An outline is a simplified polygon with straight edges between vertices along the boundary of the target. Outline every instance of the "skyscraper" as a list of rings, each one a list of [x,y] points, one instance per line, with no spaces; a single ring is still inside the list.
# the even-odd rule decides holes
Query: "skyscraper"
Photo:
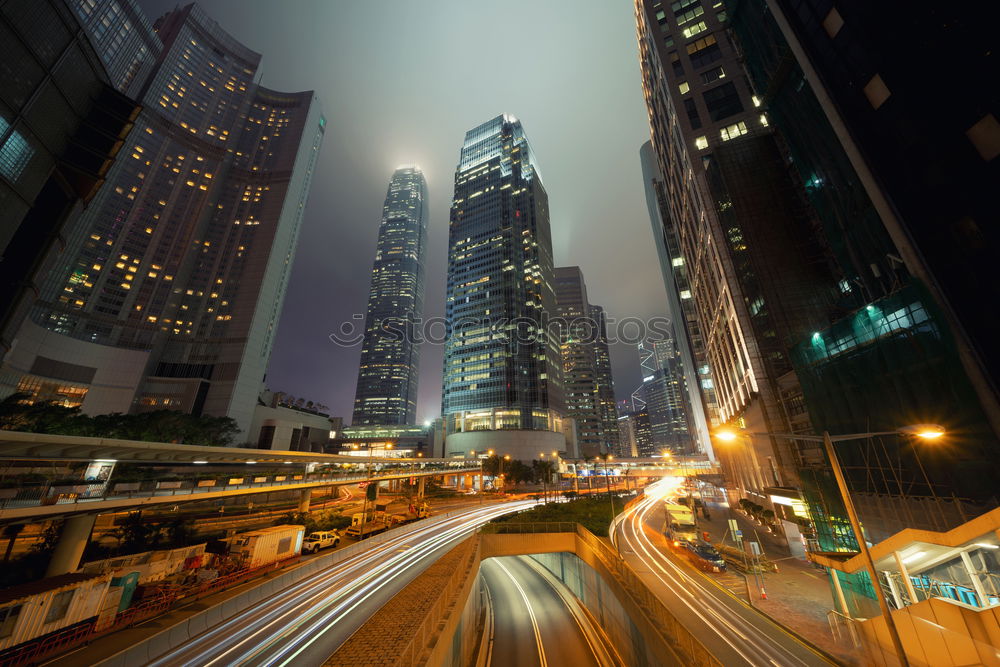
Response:
[[[610,371],[610,363],[603,308],[589,304],[583,275],[579,267],[556,267],[554,271],[557,320],[563,368],[563,384],[566,403],[566,416],[576,420],[577,438],[580,456],[591,456],[615,450],[619,439],[616,413],[614,409],[614,394]],[[610,413],[606,406],[610,400]]]
[[[941,423],[949,431],[948,440],[927,448],[905,435],[883,436],[842,449],[840,457],[868,539],[876,542],[906,527],[943,530],[997,505],[994,480],[1000,472],[1000,404],[997,390],[1000,362],[996,344],[997,310],[983,305],[998,300],[995,263],[999,238],[995,221],[1000,215],[994,193],[1000,167],[1000,124],[997,119],[997,87],[981,83],[996,79],[996,8],[943,4],[930,11],[908,13],[905,25],[883,33],[871,28],[896,20],[899,3],[750,0],[731,6],[731,21],[752,85],[783,140],[843,276],[837,312],[794,346],[791,354],[814,428],[839,433],[889,431],[916,421]],[[802,470],[803,486],[823,550],[854,549],[827,465],[823,462]],[[949,95],[926,96],[926,81],[948,81]],[[913,35],[934,35],[934,49],[925,48]]]
[[[649,419],[653,449],[669,449],[678,454],[690,454],[696,451],[689,424],[691,411],[687,397],[688,393],[680,357],[672,339],[666,339],[639,344],[640,363],[644,381],[640,387]]]
[[[652,146],[659,166],[661,214],[667,242],[678,245],[670,260],[681,262],[695,304],[721,422],[742,422],[752,431],[789,432],[789,404],[801,398],[788,352],[799,338],[827,319],[838,281],[830,270],[827,250],[814,234],[815,221],[790,173],[766,116],[761,113],[740,68],[739,58],[725,31],[727,17],[723,4],[689,0],[669,3],[635,0],[644,91],[650,118]],[[760,437],[717,452],[730,477],[733,496],[754,493],[769,497],[767,489],[797,487],[801,449],[785,439]]]
[[[140,89],[143,109],[123,151],[100,191],[73,227],[42,283],[30,319],[21,324],[17,344],[4,360],[3,390],[24,392],[39,400],[54,398],[92,414],[163,409],[233,417],[245,433],[262,385],[325,123],[312,92],[282,93],[253,83],[261,57],[232,38],[195,4],[167,13],[154,24],[162,49],[142,84],[128,83],[128,89]],[[119,63],[111,42],[100,52],[103,58]]]
[[[519,120],[505,113],[467,131],[455,177],[454,197],[450,217],[446,315],[448,326],[444,358],[443,414],[446,421],[448,453],[490,449],[510,451],[511,455],[537,458],[540,451],[565,450],[562,421],[564,407],[559,341],[548,326],[555,313],[552,252],[547,198],[532,150]]]
[[[352,425],[394,425],[415,424],[419,365],[419,347],[415,339],[414,321],[422,316],[424,291],[424,255],[427,243],[427,185],[421,170],[415,166],[402,166],[394,172],[387,191],[379,231],[365,323],[365,335],[361,355]]]

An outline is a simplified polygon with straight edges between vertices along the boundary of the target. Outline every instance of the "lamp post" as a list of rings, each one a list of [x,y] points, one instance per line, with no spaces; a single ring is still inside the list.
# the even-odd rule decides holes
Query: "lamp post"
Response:
[[[743,433],[748,436],[761,436],[813,442],[822,442],[838,485],[838,489],[848,515],[852,530],[873,588],[899,661],[902,667],[908,667],[909,663],[896,626],[883,591],[869,550],[834,446],[835,442],[871,438],[869,437],[905,434],[914,435],[926,440],[936,440],[946,433],[942,427],[928,424],[918,424],[897,429],[893,431],[850,434],[832,436],[825,430],[821,436],[778,433]],[[739,436],[736,432],[729,430],[717,432],[716,437],[724,442],[734,442]]]
[[[545,459],[545,454],[543,451],[540,455],[540,460],[542,464],[540,466],[542,473],[543,497],[543,504],[547,504],[548,500],[546,481],[547,474],[544,467]]]

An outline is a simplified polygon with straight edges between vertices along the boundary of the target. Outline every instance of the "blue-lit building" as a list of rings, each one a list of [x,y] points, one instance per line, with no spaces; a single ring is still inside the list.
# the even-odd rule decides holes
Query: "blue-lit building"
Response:
[[[352,422],[354,426],[415,424],[419,362],[419,348],[414,335],[415,320],[422,316],[424,290],[424,255],[427,243],[427,188],[425,178],[418,166],[402,166],[395,171],[389,185],[383,208],[373,269]]]
[[[448,454],[483,449],[524,449],[523,455],[536,459],[539,451],[564,451],[563,422],[564,402],[558,334],[547,326],[555,314],[552,250],[547,197],[532,150],[519,120],[505,113],[467,131],[455,177],[454,196],[450,219],[446,314],[448,325],[444,359],[443,413],[446,424]]]

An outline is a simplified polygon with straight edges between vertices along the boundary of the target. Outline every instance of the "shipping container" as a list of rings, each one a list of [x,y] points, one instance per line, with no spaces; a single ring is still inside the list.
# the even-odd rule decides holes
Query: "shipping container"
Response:
[[[249,568],[258,567],[295,556],[300,555],[304,536],[305,527],[300,525],[281,525],[235,535],[229,540],[230,548],[230,554],[242,559],[242,566]]]
[[[93,621],[103,608],[111,577],[111,573],[93,574],[78,572],[51,577],[0,590],[0,651],[76,624]]]

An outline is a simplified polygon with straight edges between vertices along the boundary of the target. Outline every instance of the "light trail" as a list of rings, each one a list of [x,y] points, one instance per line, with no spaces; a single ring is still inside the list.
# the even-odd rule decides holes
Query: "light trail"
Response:
[[[773,641],[762,629],[718,599],[707,583],[696,576],[692,576],[671,560],[663,555],[647,536],[643,528],[647,518],[662,498],[670,494],[676,486],[666,481],[649,486],[646,497],[627,512],[616,522],[616,530],[621,532],[621,538],[649,570],[651,574],[676,596],[677,600],[737,655],[750,665],[771,664],[781,667],[829,663],[818,656],[816,661],[806,662],[779,643]],[[784,633],[782,629],[775,626],[776,631]]]
[[[437,550],[452,544],[484,523],[498,516],[534,506],[535,501],[523,501],[471,509],[462,515],[431,521],[415,530],[372,547],[371,551],[350,558],[289,587],[262,603],[250,607],[148,664],[156,666],[198,666],[254,664],[287,664],[322,637],[328,635],[356,607],[391,584],[396,577]]]
[[[529,598],[523,588],[507,567],[502,564],[499,560],[494,560],[493,564],[503,570],[518,591],[527,609],[535,638],[537,650],[541,667],[547,667],[547,662],[545,654],[544,647],[538,622]]]

